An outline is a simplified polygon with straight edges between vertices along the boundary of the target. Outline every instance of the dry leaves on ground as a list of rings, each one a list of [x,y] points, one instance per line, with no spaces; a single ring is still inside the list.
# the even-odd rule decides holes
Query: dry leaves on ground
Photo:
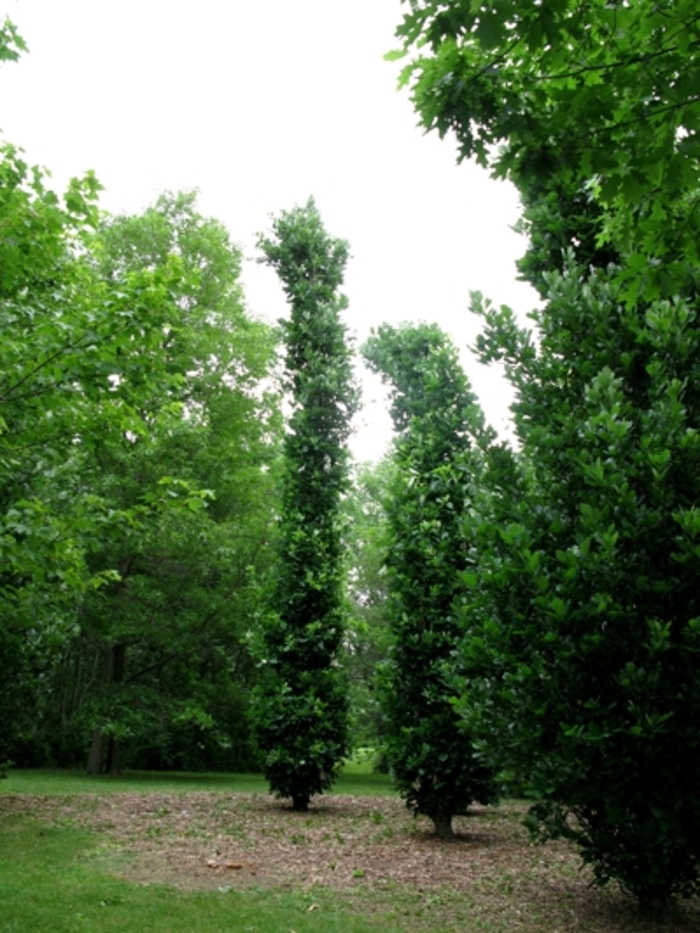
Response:
[[[120,794],[49,797],[10,795],[0,796],[0,813],[27,814],[43,822],[77,825],[98,831],[104,840],[100,850],[113,860],[119,875],[142,882],[160,882],[186,889],[254,886],[262,888],[331,889],[342,892],[397,892],[450,905],[462,904],[504,923],[488,929],[602,932],[625,929],[649,932],[657,928],[633,917],[630,902],[618,892],[591,890],[589,873],[581,870],[576,854],[565,844],[531,845],[521,824],[525,806],[512,803],[498,808],[474,808],[472,815],[455,819],[456,840],[447,843],[432,836],[430,821],[415,820],[396,798],[331,795],[315,800],[309,813],[292,812],[287,805],[264,795],[195,792],[183,794]],[[674,929],[700,929],[700,911],[685,912]]]

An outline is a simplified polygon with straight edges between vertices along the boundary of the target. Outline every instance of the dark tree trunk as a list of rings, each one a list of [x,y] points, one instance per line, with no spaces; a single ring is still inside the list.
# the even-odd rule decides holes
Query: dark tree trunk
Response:
[[[294,796],[292,810],[300,812],[307,812],[309,807],[310,797],[306,795],[299,796]]]
[[[107,774],[115,775],[120,773],[119,760],[119,753],[120,745],[119,740],[113,736],[109,736],[107,748],[107,754],[105,770]]]
[[[106,769],[109,774],[119,774],[119,740],[113,736],[105,737],[103,725],[96,727],[93,733],[92,743],[87,765],[87,774],[94,776],[99,775],[103,769],[103,763],[106,755]],[[124,677],[126,654],[126,643],[120,643],[109,647],[106,653],[102,670],[101,685],[101,693],[106,694],[112,685],[122,682]]]
[[[87,765],[87,775],[96,776],[100,774],[104,752],[104,734],[100,725],[93,732],[92,742]]]
[[[126,657],[126,643],[121,643],[113,646],[112,652],[113,656],[112,671],[112,684],[118,684],[124,681],[124,676]],[[119,759],[120,743],[119,738],[110,735],[108,744],[107,755],[106,770],[108,774],[113,775],[120,773]]]
[[[444,813],[429,814],[435,826],[435,832],[438,837],[446,840],[455,838],[452,825],[452,815]]]

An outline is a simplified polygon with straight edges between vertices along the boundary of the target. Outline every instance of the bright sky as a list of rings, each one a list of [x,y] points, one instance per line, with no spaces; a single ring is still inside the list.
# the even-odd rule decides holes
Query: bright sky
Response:
[[[253,262],[256,232],[269,228],[269,216],[314,196],[329,233],[350,240],[353,257],[346,272],[347,322],[360,341],[380,322],[435,321],[463,348],[473,341],[479,322],[467,311],[471,289],[525,313],[536,303],[535,293],[515,279],[515,262],[526,243],[510,230],[519,215],[515,190],[472,165],[457,166],[454,143],[421,134],[407,94],[395,90],[400,65],[384,62],[383,54],[398,45],[392,35],[403,13],[400,0],[99,0],[0,0],[0,16],[9,15],[29,45],[30,54],[0,69],[0,126],[6,139],[25,148],[30,161],[49,167],[59,188],[71,176],[93,168],[105,188],[101,205],[111,212],[142,210],[164,189],[199,188],[201,211],[221,219],[246,255],[244,283],[249,311],[271,321],[284,314],[284,300],[272,271]],[[353,448],[360,459],[379,457],[391,431],[378,381],[363,376],[365,402]],[[491,422],[502,431],[506,425],[509,388],[496,372],[468,360],[464,363]]]

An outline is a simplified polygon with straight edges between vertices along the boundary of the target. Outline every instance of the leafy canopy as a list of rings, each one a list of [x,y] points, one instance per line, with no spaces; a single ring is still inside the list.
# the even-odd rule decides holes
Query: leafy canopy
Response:
[[[462,157],[473,157],[516,184],[522,194],[531,246],[519,268],[540,291],[543,305],[530,315],[535,334],[520,326],[510,310],[474,301],[487,326],[477,344],[483,361],[502,360],[518,395],[513,408],[520,455],[488,450],[484,488],[471,526],[475,571],[464,576],[470,590],[462,613],[466,661],[490,669],[489,677],[466,686],[461,699],[466,720],[481,740],[482,751],[498,760],[505,754],[536,800],[531,823],[539,833],[574,838],[600,884],[614,879],[649,907],[698,891],[700,749],[696,732],[698,685],[698,323],[700,13],[691,0],[513,2],[413,0],[399,30],[405,53],[417,56],[403,72],[425,127],[456,133]]]
[[[621,277],[628,302],[643,289],[650,298],[673,293],[699,259],[700,208],[700,17],[695,0],[637,0],[633,3],[596,0],[583,6],[573,0],[488,0],[454,0],[448,4],[431,0],[413,0],[397,32],[404,46],[393,58],[413,53],[413,60],[402,70],[401,83],[411,83],[413,99],[424,127],[456,135],[462,158],[474,156],[498,176],[581,189],[600,207],[599,241],[611,242],[629,258]]]

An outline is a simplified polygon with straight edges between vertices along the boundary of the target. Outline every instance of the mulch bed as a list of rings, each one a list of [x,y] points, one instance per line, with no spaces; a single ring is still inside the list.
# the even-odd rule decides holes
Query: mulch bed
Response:
[[[615,930],[653,931],[661,927],[635,916],[631,901],[615,890],[591,890],[589,873],[581,868],[576,853],[566,844],[531,845],[521,822],[526,808],[515,803],[495,808],[475,808],[471,815],[454,819],[455,841],[443,841],[434,837],[430,821],[413,818],[401,802],[395,798],[331,795],[316,799],[308,813],[291,812],[289,805],[262,794],[194,793],[132,793],[88,794],[45,797],[0,794],[0,814],[26,815],[46,825],[72,825],[97,831],[100,842],[91,857],[103,856],[120,876],[144,883],[164,883],[188,890],[251,886],[281,889],[394,892],[425,898],[438,891],[446,905],[464,904],[498,920],[504,930],[603,933]],[[700,910],[695,906],[678,914],[674,923],[662,929],[700,929]]]

